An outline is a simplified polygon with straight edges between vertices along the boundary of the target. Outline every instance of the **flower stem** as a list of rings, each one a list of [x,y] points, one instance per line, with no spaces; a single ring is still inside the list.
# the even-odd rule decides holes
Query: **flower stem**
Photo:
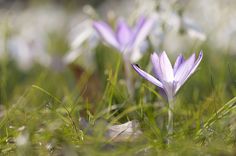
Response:
[[[131,68],[131,64],[129,60],[128,59],[124,59],[124,65],[126,78],[126,82],[129,95],[130,95],[131,99],[133,99],[134,95],[134,88],[132,80],[133,77],[132,76],[131,70],[132,72]]]
[[[173,117],[174,104],[174,102],[175,104],[174,99],[170,99],[169,101],[168,99],[169,104],[168,113],[168,124],[167,128],[168,134],[168,143],[169,145],[172,139],[173,131],[173,122],[174,118]]]

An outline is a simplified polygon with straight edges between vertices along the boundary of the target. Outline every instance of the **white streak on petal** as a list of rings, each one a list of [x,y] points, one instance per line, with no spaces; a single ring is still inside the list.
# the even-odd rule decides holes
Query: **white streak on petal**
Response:
[[[160,67],[162,75],[162,81],[171,82],[173,82],[174,78],[174,75],[172,66],[170,61],[168,57],[165,52],[165,50],[160,56]]]

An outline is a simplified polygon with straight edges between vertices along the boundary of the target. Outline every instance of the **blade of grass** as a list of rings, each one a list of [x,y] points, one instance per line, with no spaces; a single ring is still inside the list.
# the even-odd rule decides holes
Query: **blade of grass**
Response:
[[[203,126],[203,128],[198,131],[197,131],[196,135],[196,139],[198,139],[203,133],[203,131],[209,129],[210,125],[211,126],[217,121],[223,118],[224,117],[231,111],[235,108],[236,108],[236,104],[235,106],[236,101],[236,97],[234,97],[225,104],[215,113],[209,118]]]
[[[70,112],[63,104],[58,98],[54,96],[50,93],[44,89],[36,85],[32,85],[33,88],[37,89],[42,92],[53,98],[54,100],[61,104],[62,104],[63,107],[66,111],[69,118],[71,122],[71,124],[76,134],[78,134],[77,126],[76,125],[72,117]],[[59,115],[60,117],[62,116],[60,115]],[[63,121],[65,121],[64,119]]]

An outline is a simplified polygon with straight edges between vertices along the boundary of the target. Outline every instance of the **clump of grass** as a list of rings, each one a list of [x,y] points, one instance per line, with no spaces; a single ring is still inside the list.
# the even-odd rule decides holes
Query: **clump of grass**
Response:
[[[235,56],[230,56],[211,51],[210,47],[203,47],[205,56],[197,73],[183,87],[176,100],[174,126],[173,140],[170,145],[167,145],[167,138],[168,134],[166,128],[168,107],[151,84],[136,77],[135,84],[135,95],[133,100],[130,99],[124,82],[124,70],[122,61],[117,54],[104,46],[101,46],[96,50],[98,71],[98,78],[102,86],[99,90],[95,86],[92,90],[102,96],[93,101],[83,95],[86,87],[81,88],[80,84],[75,77],[72,71],[68,68],[61,72],[56,72],[37,66],[27,73],[19,71],[15,65],[10,61],[6,60],[1,65],[0,78],[1,76],[0,88],[1,92],[0,115],[0,152],[4,155],[47,155],[52,154],[59,155],[61,154],[70,155],[160,155],[235,155],[235,148],[236,135],[235,126],[235,116],[236,70]],[[108,140],[104,134],[106,130],[106,126],[123,123],[133,119],[138,120],[140,124],[140,128],[143,133],[138,139],[119,142]],[[144,68],[148,66],[146,59],[150,56],[148,52],[140,62]],[[80,122],[82,118],[86,120],[88,127],[83,127]],[[83,79],[83,85],[89,85],[89,76],[87,81]],[[105,54],[110,54],[108,59]],[[113,59],[109,62],[109,57]]]

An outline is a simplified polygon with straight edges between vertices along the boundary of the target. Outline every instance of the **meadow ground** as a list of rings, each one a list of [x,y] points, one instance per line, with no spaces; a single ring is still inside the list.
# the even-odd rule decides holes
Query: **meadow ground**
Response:
[[[166,130],[168,106],[158,93],[155,86],[140,77],[133,71],[135,86],[135,97],[131,99],[126,88],[123,62],[115,51],[105,46],[98,46],[95,51],[96,55],[95,61],[96,67],[96,72],[91,74],[70,66],[66,67],[64,71],[54,71],[36,65],[28,72],[22,72],[17,68],[15,63],[6,58],[0,61],[0,89],[1,93],[0,100],[0,151],[1,155],[115,155],[236,155],[236,111],[235,107],[236,97],[236,56],[227,53],[227,49],[216,51],[205,45],[200,46],[204,53],[203,59],[196,73],[190,78],[177,95],[174,113],[174,135],[169,137]],[[110,139],[105,134],[109,126],[125,123],[134,120],[138,123],[141,134],[137,136],[119,140],[119,136]],[[142,68],[147,69],[150,55],[152,51],[151,47],[142,59],[138,63]],[[191,48],[188,53],[183,54],[188,57],[192,52]],[[171,142],[167,145],[167,139],[171,137]],[[170,55],[173,63],[174,56]],[[195,52],[201,49],[194,49]],[[218,51],[225,51],[224,53]]]

